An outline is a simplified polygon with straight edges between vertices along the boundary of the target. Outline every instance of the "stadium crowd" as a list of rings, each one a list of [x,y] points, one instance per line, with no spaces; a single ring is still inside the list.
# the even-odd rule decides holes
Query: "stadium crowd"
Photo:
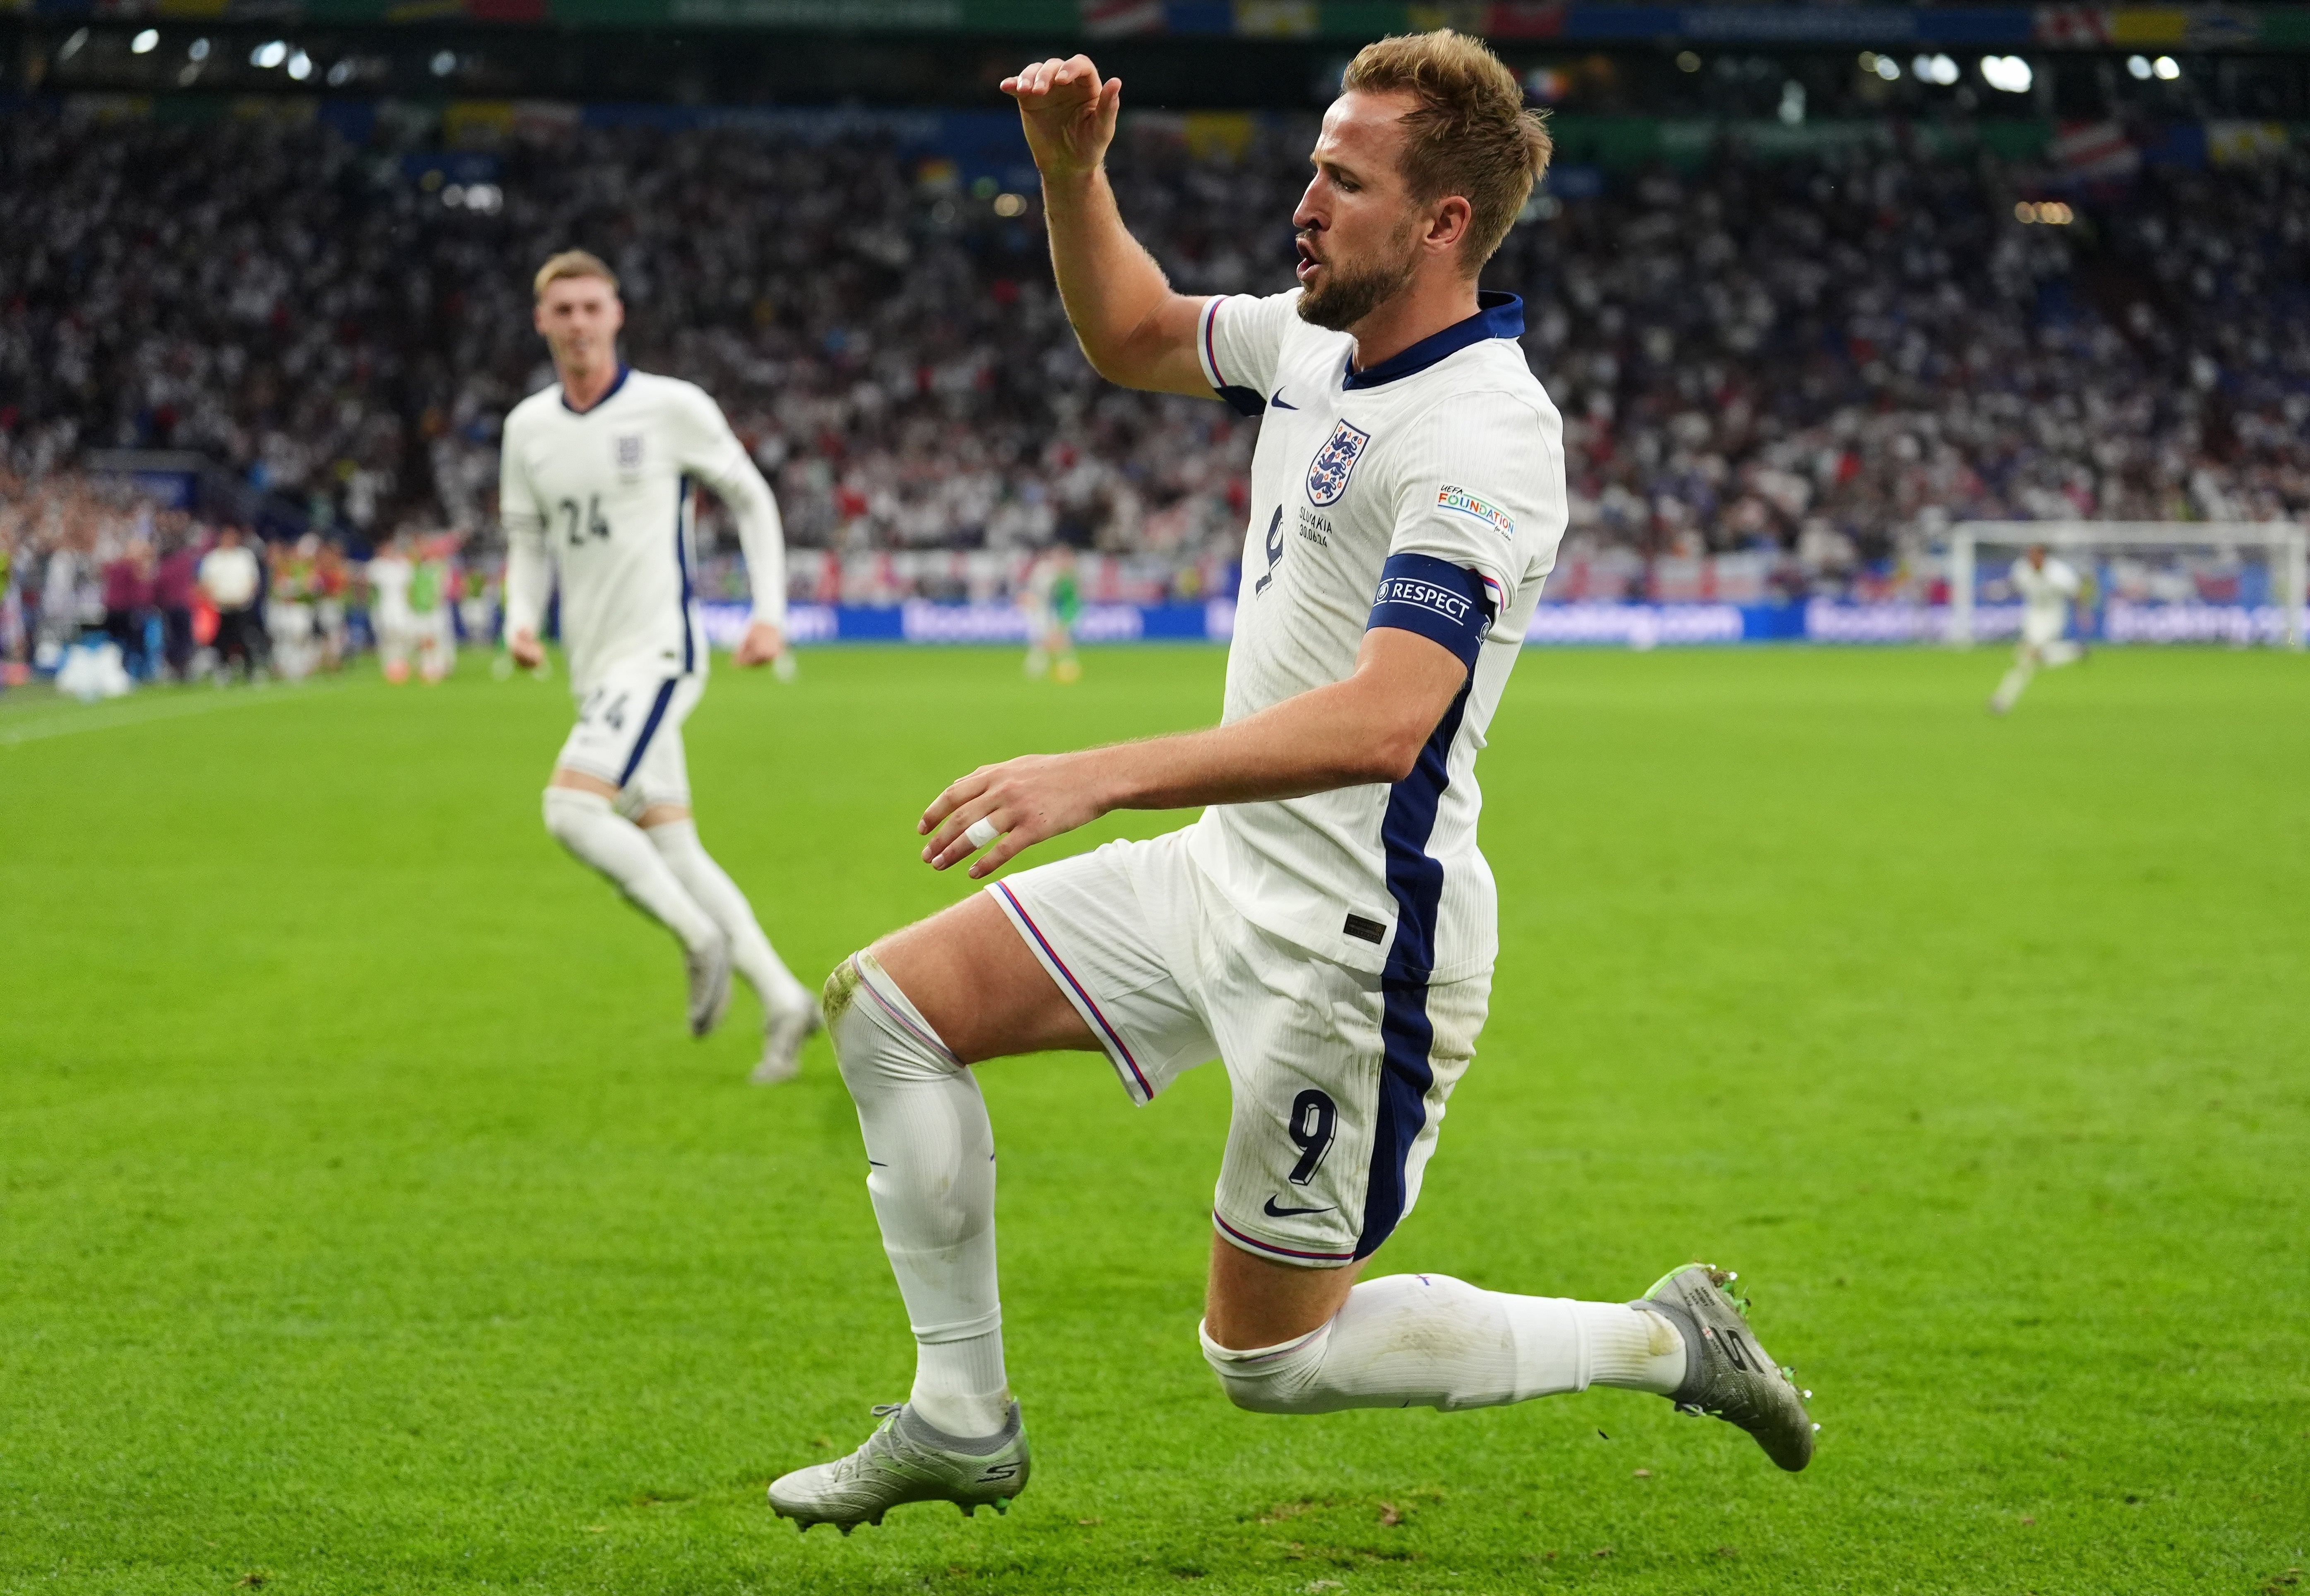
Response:
[[[1126,394],[1099,382],[1075,349],[1050,282],[1034,203],[870,134],[806,140],[755,130],[581,126],[561,119],[504,134],[485,206],[383,144],[357,145],[322,123],[109,121],[66,102],[0,111],[0,177],[14,211],[0,239],[0,437],[16,481],[38,485],[95,447],[195,448],[359,549],[401,527],[490,532],[500,416],[551,375],[528,322],[527,265],[570,243],[603,252],[623,275],[635,363],[698,379],[718,397],[780,492],[800,596],[867,602],[1006,591],[1033,550],[1058,541],[1109,554],[1107,597],[1194,597],[1225,586],[1242,530],[1253,422],[1211,403]],[[2227,169],[2147,168],[2118,190],[2079,192],[2071,225],[2020,221],[2061,174],[1987,155],[1937,160],[1894,147],[1767,162],[1727,145],[1693,170],[1568,171],[1535,201],[1486,277],[1526,297],[1526,350],[1565,414],[1574,531],[1552,598],[1661,593],[1660,570],[1689,568],[1729,589],[1876,593],[1902,583],[1937,523],[1964,517],[2264,518],[2310,512],[2310,164],[2294,152]],[[1195,142],[1184,118],[1136,117],[1114,163],[1125,217],[1184,289],[1263,292],[1289,284],[1290,222],[1313,126],[1280,117]],[[14,516],[20,577],[69,516]]]
[[[457,533],[387,534],[360,560],[316,532],[264,541],[237,521],[161,506],[134,480],[65,470],[31,481],[0,467],[0,686],[20,685],[30,666],[55,672],[77,644],[109,647],[103,669],[123,691],[133,680],[256,680],[277,674],[291,680],[339,668],[349,648],[381,646],[388,678],[405,680],[412,665],[429,681],[446,676],[459,640],[486,644],[496,638],[502,561],[482,551],[466,552]]]

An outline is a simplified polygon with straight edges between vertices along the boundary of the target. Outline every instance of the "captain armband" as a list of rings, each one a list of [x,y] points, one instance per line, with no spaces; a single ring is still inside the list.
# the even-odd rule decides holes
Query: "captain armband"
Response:
[[[1389,628],[1411,631],[1445,646],[1472,669],[1501,606],[1498,585],[1481,572],[1424,554],[1400,552],[1390,556],[1385,563],[1367,629]]]

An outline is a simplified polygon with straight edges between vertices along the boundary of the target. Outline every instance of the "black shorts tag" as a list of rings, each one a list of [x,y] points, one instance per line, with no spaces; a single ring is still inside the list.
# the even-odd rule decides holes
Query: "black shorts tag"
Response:
[[[1350,913],[1346,917],[1342,930],[1346,935],[1377,945],[1385,941],[1386,928],[1384,924]]]

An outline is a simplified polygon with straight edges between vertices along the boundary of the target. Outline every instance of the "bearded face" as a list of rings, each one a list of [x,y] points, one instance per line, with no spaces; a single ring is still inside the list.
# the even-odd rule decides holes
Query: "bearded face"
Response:
[[[1347,331],[1401,291],[1411,281],[1420,257],[1414,224],[1407,222],[1363,259],[1339,254],[1335,236],[1304,228],[1298,238],[1302,260],[1314,263],[1297,309],[1303,321],[1333,331]]]

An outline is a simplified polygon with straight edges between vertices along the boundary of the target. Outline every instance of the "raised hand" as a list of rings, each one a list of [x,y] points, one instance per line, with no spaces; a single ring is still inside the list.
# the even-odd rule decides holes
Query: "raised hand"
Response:
[[[1122,86],[1119,78],[1102,81],[1094,64],[1081,54],[1063,61],[1055,57],[1028,65],[999,86],[1019,102],[1024,131],[1038,169],[1046,178],[1074,176],[1098,169],[1115,133]]]

